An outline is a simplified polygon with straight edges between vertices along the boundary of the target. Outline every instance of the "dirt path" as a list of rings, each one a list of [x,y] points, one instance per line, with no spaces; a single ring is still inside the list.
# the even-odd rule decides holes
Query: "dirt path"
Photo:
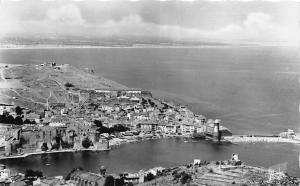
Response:
[[[4,72],[4,68],[0,68],[1,70],[1,77],[2,81],[7,82],[6,78],[5,80]]]
[[[49,95],[46,100],[46,106],[48,110],[49,108],[49,99],[50,99],[52,95],[52,90],[51,92],[50,90]]]
[[[44,105],[44,107],[46,103],[40,102],[38,102],[34,100],[31,98],[27,98],[21,95],[20,93],[13,89],[8,89],[14,92],[20,97],[23,99],[27,100],[34,103]]]

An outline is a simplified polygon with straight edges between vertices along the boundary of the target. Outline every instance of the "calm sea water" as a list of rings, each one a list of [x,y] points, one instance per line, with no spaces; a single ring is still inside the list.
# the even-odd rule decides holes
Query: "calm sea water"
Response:
[[[226,48],[113,48],[91,49],[37,49],[15,50],[0,50],[0,63],[30,63],[37,64],[54,59],[58,63],[67,63],[77,66],[92,67],[99,74],[128,86],[152,90],[155,96],[166,98],[189,106],[194,112],[213,118],[220,118],[223,124],[236,134],[276,134],[283,130],[290,128],[299,131],[299,98],[300,87],[299,83],[300,66],[298,53],[297,49],[284,47],[230,47]],[[41,168],[49,174],[56,174],[55,168],[60,168],[64,173],[69,166],[64,165],[80,165],[88,169],[96,170],[98,165],[91,163],[95,161],[107,165],[111,171],[125,170],[137,170],[144,167],[152,167],[157,165],[170,166],[191,161],[193,157],[219,159],[226,159],[234,151],[245,155],[241,158],[253,164],[264,166],[269,166],[280,163],[288,162],[288,171],[295,175],[299,172],[298,164],[299,146],[287,145],[255,145],[221,146],[201,143],[183,144],[169,140],[161,142],[143,142],[143,145],[135,144],[126,145],[109,153],[74,153],[31,157],[20,160],[7,161],[10,166],[21,169],[25,166]],[[43,162],[44,158],[53,161],[48,167]],[[124,152],[131,155],[127,157],[123,156]]]
[[[183,139],[164,139],[160,140],[153,140],[130,144],[123,145],[109,152],[81,152],[71,153],[49,154],[28,157],[21,159],[2,160],[1,162],[14,170],[20,171],[24,171],[29,168],[37,170],[42,170],[45,174],[50,176],[59,175],[66,175],[73,167],[82,167],[93,172],[99,172],[100,166],[105,165],[109,172],[118,173],[125,171],[134,172],[143,169],[148,169],[157,166],[170,167],[187,163],[192,163],[193,159],[210,160],[225,160],[230,158],[232,153],[238,153],[240,158],[248,164],[253,165],[267,167],[273,166],[278,164],[282,164],[281,168],[287,166],[287,172],[292,175],[296,176],[300,176],[299,172],[298,159],[299,148],[293,145],[287,144],[267,144],[229,145],[220,145],[202,141],[185,143]]]

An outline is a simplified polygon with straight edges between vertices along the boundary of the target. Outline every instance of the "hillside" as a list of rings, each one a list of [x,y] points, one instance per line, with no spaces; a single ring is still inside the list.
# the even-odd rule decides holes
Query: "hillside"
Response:
[[[18,65],[2,64],[0,67],[0,104],[9,104],[16,105],[38,111],[45,110],[50,103],[67,103],[67,94],[69,90],[76,89],[123,89],[127,87],[105,78],[97,76],[90,69],[79,69],[73,66],[67,64],[59,65],[48,63],[49,64],[33,65],[34,64]]]

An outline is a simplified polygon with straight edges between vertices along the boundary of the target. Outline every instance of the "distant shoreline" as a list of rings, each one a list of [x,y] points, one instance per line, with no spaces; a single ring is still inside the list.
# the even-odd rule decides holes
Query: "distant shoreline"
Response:
[[[150,45],[132,46],[77,46],[73,45],[75,46],[36,46],[12,47],[0,47],[0,51],[1,50],[9,49],[7,50],[14,49],[86,49],[111,48],[226,48],[231,47],[233,46],[223,45],[218,45],[200,46],[154,46]]]
[[[128,46],[124,45],[106,46],[100,46],[80,45],[20,45],[4,46],[0,46],[0,50],[11,50],[16,49],[14,50],[27,49],[87,49],[116,48],[224,48],[243,47],[247,48],[252,47],[296,47],[298,46],[280,45],[262,45],[258,44],[240,45],[227,45],[223,44],[225,45],[136,45]]]

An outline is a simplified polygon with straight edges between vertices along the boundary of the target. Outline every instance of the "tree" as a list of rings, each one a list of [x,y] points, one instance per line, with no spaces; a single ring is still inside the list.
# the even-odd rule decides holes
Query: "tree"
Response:
[[[129,128],[124,126],[120,124],[116,125],[112,126],[114,127],[109,128],[104,126],[101,126],[96,130],[100,133],[110,133],[108,134],[119,132],[124,132],[129,130]]]
[[[19,116],[17,116],[14,121],[14,124],[18,125],[22,125],[23,123],[23,121],[21,117]]]
[[[56,143],[55,144],[51,146],[51,150],[56,149],[54,150],[58,150],[60,146]]]
[[[23,109],[21,107],[17,106],[15,109],[16,114],[19,116],[23,114]]]
[[[62,140],[60,135],[58,135],[55,137],[56,145],[57,143],[59,147],[61,143],[61,139]]]
[[[25,119],[23,123],[24,124],[30,124],[31,123],[29,119]]]
[[[36,122],[34,121],[30,121],[29,119],[25,119],[23,123],[24,124],[36,124]]]
[[[190,175],[184,172],[183,171],[182,176],[180,182],[183,184],[189,183],[191,180],[192,179]]]
[[[73,148],[74,147],[74,143],[70,143],[63,141],[61,141],[61,145],[63,149],[67,149],[65,148],[69,149],[67,148]]]
[[[114,186],[114,182],[115,180],[113,176],[110,175],[106,177],[105,181],[104,186]]]
[[[43,151],[47,151],[49,149],[47,145],[47,143],[43,143],[42,147],[41,145],[41,150]]]
[[[155,177],[150,171],[145,177],[145,179],[144,177],[145,181],[150,181],[156,178]]]
[[[25,172],[25,177],[33,177],[34,171],[31,169],[27,169]]]
[[[43,177],[43,172],[39,171],[35,171],[36,178],[37,177]]]
[[[27,169],[25,172],[25,177],[27,178],[31,178],[35,177],[33,178],[39,177],[43,177],[43,172],[36,170],[38,171],[35,171],[31,169]]]
[[[112,133],[115,132],[124,132],[129,130],[129,128],[119,124],[120,125],[115,125],[111,128],[110,129]]]
[[[13,116],[9,115],[6,117],[6,123],[9,124],[14,124],[14,120]]]
[[[97,130],[100,134],[103,133],[110,133],[110,129],[108,127],[102,126],[103,127],[99,127]]]
[[[22,149],[23,144],[27,143],[26,142],[26,141],[24,137],[25,136],[21,136],[19,140],[19,147],[21,147]]]
[[[71,175],[78,170],[81,170],[82,172],[83,168],[79,167],[78,168],[74,168],[69,172],[65,178],[65,180],[70,180]]]
[[[182,176],[176,171],[177,170],[173,171],[172,176],[173,176],[173,180],[177,180]]]
[[[106,170],[105,166],[101,166],[100,169],[100,174],[104,176],[106,174]]]
[[[97,127],[102,127],[103,126],[102,121],[98,120],[94,120],[94,125],[95,123]]]
[[[115,186],[124,186],[125,184],[124,179],[115,179]]]
[[[89,138],[86,137],[82,142],[82,146],[87,149],[88,148],[91,146],[91,140],[90,142]]]

